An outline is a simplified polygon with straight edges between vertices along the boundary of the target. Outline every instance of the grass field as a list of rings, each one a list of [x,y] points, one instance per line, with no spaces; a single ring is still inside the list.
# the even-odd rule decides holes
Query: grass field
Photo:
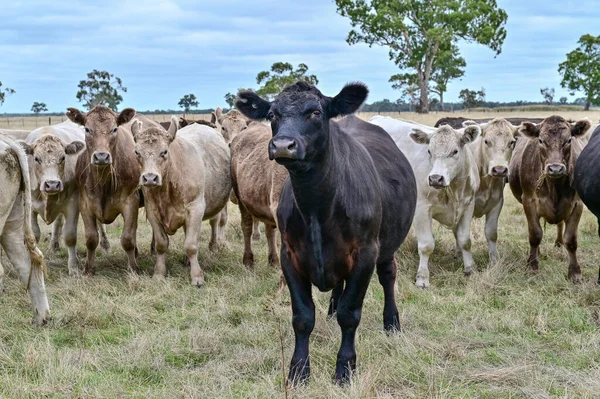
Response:
[[[167,259],[169,275],[164,283],[151,279],[154,259],[149,253],[151,231],[142,211],[138,233],[141,276],[126,274],[126,257],[119,244],[121,219],[108,228],[112,248],[109,254],[99,253],[96,277],[70,278],[67,273],[65,249],[51,254],[46,243],[41,244],[49,265],[47,284],[53,319],[47,328],[32,327],[30,301],[13,270],[6,279],[6,290],[0,300],[0,398],[284,398],[283,381],[294,346],[288,290],[278,295],[279,271],[267,265],[265,238],[255,245],[256,269],[250,272],[241,265],[242,237],[237,208],[229,203],[230,219],[227,228],[228,246],[216,253],[208,252],[208,223],[203,228],[200,258],[208,284],[202,289],[190,287],[188,270],[183,266],[182,233],[173,237]],[[473,254],[481,272],[469,278],[462,277],[462,261],[453,257],[452,233],[435,224],[436,249],[430,261],[431,289],[416,289],[414,280],[418,263],[417,244],[412,232],[397,254],[398,265],[397,298],[403,332],[389,337],[382,330],[383,291],[374,277],[369,288],[357,337],[358,371],[350,387],[338,387],[331,383],[341,334],[336,322],[326,320],[329,295],[314,290],[317,322],[311,340],[312,377],[309,384],[287,392],[290,398],[600,398],[600,289],[596,284],[600,247],[595,219],[586,211],[580,225],[579,254],[584,282],[576,287],[567,278],[567,251],[554,247],[555,227],[546,225],[539,274],[531,276],[524,271],[528,250],[527,224],[521,207],[506,189],[506,204],[500,217],[499,246],[501,262],[489,266],[482,220],[473,221]],[[428,124],[435,116],[401,115]],[[83,260],[86,248],[80,231],[79,256]]]

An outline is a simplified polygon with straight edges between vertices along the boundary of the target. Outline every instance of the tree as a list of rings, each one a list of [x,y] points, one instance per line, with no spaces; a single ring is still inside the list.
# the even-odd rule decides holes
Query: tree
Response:
[[[187,94],[182,97],[178,103],[179,107],[183,109],[184,110],[184,114],[189,112],[192,107],[194,107],[194,108],[199,106],[199,102],[197,100],[196,96],[193,94]]]
[[[402,70],[411,70],[403,75],[409,80],[416,80],[420,89],[420,112],[428,112],[429,86],[436,65],[435,61],[440,51],[450,51],[458,40],[483,44],[499,55],[506,35],[505,24],[507,20],[507,13],[497,6],[496,0],[335,0],[338,14],[349,18],[352,26],[346,40],[351,45],[363,42],[370,46],[377,45],[389,47],[389,58]]]
[[[224,98],[230,109],[232,109],[234,106],[237,96],[229,92],[225,94]]]
[[[544,100],[547,105],[552,105],[553,103],[553,99],[555,94],[555,90],[556,89],[552,88],[551,89],[546,87],[546,88],[539,89],[542,96],[543,96]]]
[[[561,100],[559,100],[561,105],[566,105],[568,101],[567,97],[564,97],[564,96],[559,99]]]
[[[2,89],[2,82],[0,82],[0,106],[4,103],[6,94],[7,95],[10,95],[15,93],[15,90],[8,88]]]
[[[402,90],[402,95],[399,101],[406,102],[409,104],[409,112],[413,110],[417,110],[419,105],[420,91],[419,86],[417,82],[416,76],[409,74],[397,74],[392,76],[389,80],[390,83],[392,83],[392,88],[398,90]]]
[[[295,71],[291,63],[277,62],[271,65],[271,71],[263,71],[259,73],[256,78],[257,84],[262,86],[255,92],[260,96],[271,99],[285,88],[299,81],[304,81],[311,84],[316,85],[320,82],[319,81],[315,74],[308,75],[308,66],[303,63],[299,63]]]
[[[447,89],[448,84],[450,80],[458,79],[463,76],[465,72],[466,62],[464,58],[460,56],[459,50],[456,45],[452,44],[451,48],[446,51],[440,51],[435,59],[431,80],[434,84],[434,86],[430,88],[430,91],[438,95],[440,107],[443,112],[444,109],[444,103],[443,96]]]
[[[461,90],[459,94],[459,98],[462,102],[465,109],[469,110],[481,106],[485,101],[485,90],[483,87],[481,90],[477,91],[466,89]]]
[[[562,77],[561,87],[569,89],[572,96],[577,92],[583,92],[586,99],[584,110],[589,110],[591,104],[600,105],[600,36],[594,36],[587,34],[580,37],[578,42],[579,47],[567,54],[567,60],[561,63],[558,70]]]
[[[30,110],[36,114],[39,114],[40,112],[44,112],[48,111],[46,104],[42,102],[43,103],[38,102],[34,102]]]
[[[122,85],[122,80],[106,71],[99,71],[94,69],[93,71],[87,74],[87,80],[81,80],[78,86],[79,90],[76,95],[78,101],[83,102],[86,109],[91,109],[97,105],[104,105],[110,108],[114,111],[117,111],[118,105],[123,101],[123,97],[118,92],[127,92],[127,88]]]

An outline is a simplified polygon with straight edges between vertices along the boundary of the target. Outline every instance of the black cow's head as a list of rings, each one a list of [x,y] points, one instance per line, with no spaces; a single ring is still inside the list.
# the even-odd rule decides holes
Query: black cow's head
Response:
[[[355,112],[365,100],[368,94],[368,88],[363,83],[354,83],[348,84],[334,97],[324,96],[316,87],[304,82],[298,82],[283,90],[272,102],[267,101],[250,91],[240,92],[235,106],[247,117],[256,120],[267,118],[271,123],[273,137],[269,144],[269,158],[289,168],[309,163],[323,155],[328,145],[329,133],[329,120],[337,116],[350,114]]]

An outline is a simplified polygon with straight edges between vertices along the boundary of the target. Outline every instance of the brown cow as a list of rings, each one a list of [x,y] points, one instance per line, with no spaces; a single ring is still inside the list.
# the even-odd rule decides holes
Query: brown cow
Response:
[[[288,175],[287,170],[283,166],[269,161],[268,144],[272,137],[271,127],[258,122],[252,122],[244,133],[234,137],[230,145],[231,155],[231,171],[233,188],[241,214],[241,221],[244,240],[244,247],[243,264],[248,267],[252,267],[254,263],[254,258],[251,245],[251,238],[253,230],[253,219],[264,223],[268,246],[268,260],[270,264],[278,264],[276,241],[276,212],[283,184]]]
[[[490,118],[473,119],[461,117],[445,117],[438,120],[434,126],[434,127],[438,127],[442,125],[448,125],[455,129],[459,129],[463,127],[463,123],[467,121],[473,121],[479,123],[484,123],[492,121],[494,119]],[[543,118],[505,118],[505,120],[515,126],[517,126],[524,122],[537,123],[541,123],[543,120]]]
[[[122,213],[124,222],[121,244],[128,257],[128,270],[138,272],[136,260],[136,234],[140,201],[138,183],[141,169],[136,159],[130,121],[135,115],[135,110],[127,107],[118,115],[109,108],[102,106],[97,106],[86,114],[82,114],[78,109],[68,108],[67,116],[75,123],[84,126],[86,147],[77,159],[76,168],[77,183],[79,188],[79,206],[85,230],[87,257],[84,272],[90,274],[94,272],[95,252],[98,245],[97,220],[105,224],[110,224]],[[141,115],[137,117],[147,126],[160,126],[155,122]]]
[[[576,257],[577,243],[577,229],[583,208],[583,204],[577,194],[574,183],[574,167],[583,147],[580,137],[584,136],[591,125],[590,121],[585,119],[573,124],[558,116],[550,116],[538,125],[526,122],[519,127],[519,133],[530,139],[526,140],[518,140],[509,168],[511,172],[509,176],[510,188],[517,200],[523,204],[528,223],[529,231],[530,252],[528,263],[531,271],[537,271],[539,266],[539,248],[543,235],[543,231],[540,222],[541,217],[551,224],[558,224],[559,238],[564,225],[564,243],[569,254],[569,268],[568,275],[574,283],[581,280],[581,271]]]

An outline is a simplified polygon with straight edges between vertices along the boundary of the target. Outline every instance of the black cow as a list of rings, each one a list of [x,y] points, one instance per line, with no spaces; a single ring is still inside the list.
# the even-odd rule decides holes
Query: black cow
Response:
[[[599,160],[600,154],[600,127],[597,127],[592,134],[590,140],[579,156],[575,169],[575,185],[578,193],[583,202],[596,217],[599,225],[598,232],[600,237],[600,164]],[[600,284],[600,269],[599,271],[598,284]]]
[[[311,282],[321,291],[334,290],[330,315],[337,311],[337,319],[342,331],[342,342],[337,359],[335,379],[338,383],[346,382],[356,367],[355,334],[361,318],[363,300],[375,266],[385,294],[383,318],[385,331],[400,330],[394,295],[396,268],[394,255],[409,231],[416,204],[416,183],[410,164],[387,133],[382,129],[351,115],[337,122],[331,118],[354,113],[367,97],[368,88],[360,83],[348,84],[335,98],[324,96],[316,87],[303,82],[298,82],[282,91],[273,102],[269,102],[248,91],[240,93],[236,107],[250,119],[270,119],[273,137],[269,144],[269,158],[288,168],[289,177],[283,187],[277,212],[278,224],[282,237],[281,258],[282,269],[290,291],[296,340],[287,384],[306,380],[310,375],[309,338],[315,324],[315,309],[311,294]]]

